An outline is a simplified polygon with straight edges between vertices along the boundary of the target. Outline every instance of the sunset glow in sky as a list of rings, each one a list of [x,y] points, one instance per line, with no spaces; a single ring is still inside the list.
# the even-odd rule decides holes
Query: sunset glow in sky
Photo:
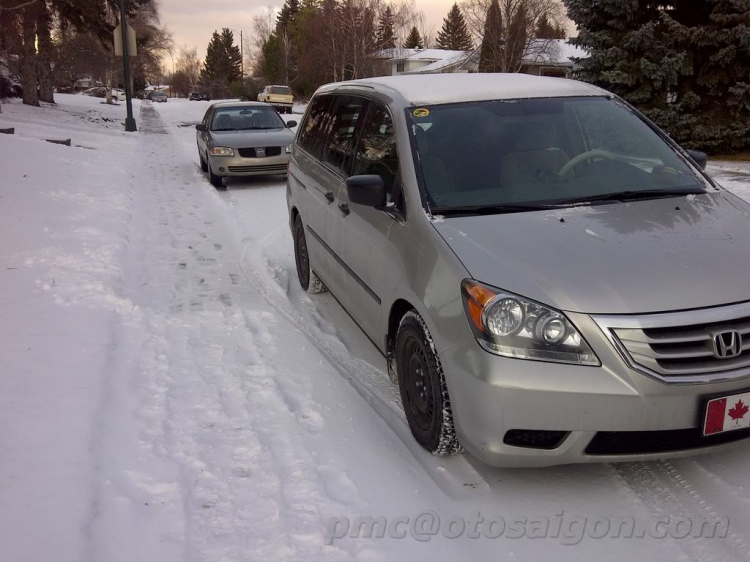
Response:
[[[162,22],[173,33],[176,45],[180,47],[185,44],[197,47],[199,56],[204,57],[206,47],[214,30],[228,27],[238,31],[242,30],[245,35],[253,35],[252,16],[260,12],[267,6],[280,8],[283,4],[283,0],[162,0]],[[417,0],[416,8],[424,13],[427,28],[433,26],[435,35],[442,24],[443,19],[455,0]],[[239,44],[239,33],[235,35]]]

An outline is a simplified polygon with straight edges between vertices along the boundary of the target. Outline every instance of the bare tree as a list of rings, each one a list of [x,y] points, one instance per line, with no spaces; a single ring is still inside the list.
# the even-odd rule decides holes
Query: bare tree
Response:
[[[546,39],[537,39],[535,33],[538,21],[545,16],[549,22],[562,26],[565,20],[565,9],[558,0],[498,0],[503,27],[500,44],[492,47],[499,52],[493,56],[498,61],[497,69],[503,72],[519,72],[524,63],[555,57],[558,47],[554,40]],[[470,32],[476,44],[481,45],[484,35],[486,18],[492,0],[464,0],[459,4]]]
[[[182,73],[186,79],[191,89],[193,89],[198,82],[200,77],[200,73],[202,64],[197,54],[197,48],[184,45],[179,50],[179,54],[176,63],[176,68],[177,72]]]

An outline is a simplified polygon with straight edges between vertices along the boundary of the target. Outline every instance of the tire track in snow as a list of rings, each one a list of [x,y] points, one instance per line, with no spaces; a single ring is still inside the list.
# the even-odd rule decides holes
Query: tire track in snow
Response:
[[[653,517],[688,518],[694,522],[713,521],[722,516],[721,512],[702,497],[686,478],[680,473],[670,460],[611,465],[628,492],[633,494],[646,507]],[[745,561],[750,560],[750,552],[746,541],[733,530],[730,520],[729,533],[726,538],[686,538],[669,542],[670,547],[683,559],[705,562],[714,562]]]
[[[363,361],[351,356],[338,338],[324,333],[315,323],[295,309],[285,293],[274,281],[260,250],[264,246],[254,241],[252,246],[245,244],[239,264],[243,274],[262,297],[278,312],[304,334],[366,401],[383,420],[420,464],[427,473],[448,497],[457,498],[487,493],[490,485],[462,456],[439,458],[427,453],[413,438],[409,429],[395,388],[386,375]],[[266,239],[271,238],[276,231],[269,233]]]

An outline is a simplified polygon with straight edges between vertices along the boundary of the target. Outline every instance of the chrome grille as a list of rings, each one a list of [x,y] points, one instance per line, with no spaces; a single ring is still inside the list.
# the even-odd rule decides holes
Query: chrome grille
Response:
[[[609,337],[632,368],[651,376],[670,382],[706,382],[750,376],[750,303],[725,307],[673,313],[636,316],[618,316],[593,317]],[[740,335],[738,355],[726,358],[719,357],[714,343],[715,335],[735,331]]]

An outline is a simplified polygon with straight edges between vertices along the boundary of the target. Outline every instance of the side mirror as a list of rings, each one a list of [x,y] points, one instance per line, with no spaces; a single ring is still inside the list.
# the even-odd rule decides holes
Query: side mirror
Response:
[[[386,205],[386,192],[383,180],[379,175],[359,175],[350,177],[346,181],[347,194],[350,202],[365,206],[374,207],[382,207]]]
[[[201,123],[200,123],[195,126],[196,130],[201,132],[205,132],[207,129],[205,125]]]
[[[286,124],[288,128],[292,128],[298,125],[297,121],[291,120],[289,121],[287,121]]]
[[[706,166],[708,162],[708,155],[702,151],[692,150],[687,150],[686,152],[701,169],[705,170]]]

